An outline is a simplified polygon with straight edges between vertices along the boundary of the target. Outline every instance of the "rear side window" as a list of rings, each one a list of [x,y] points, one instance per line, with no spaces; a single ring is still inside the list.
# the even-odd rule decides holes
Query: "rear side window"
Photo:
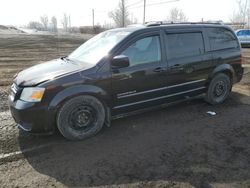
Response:
[[[168,59],[182,58],[184,57],[195,56],[200,55],[204,53],[204,43],[202,33],[198,32],[196,33],[183,33],[167,34],[167,43]]]
[[[238,43],[235,37],[232,32],[224,28],[209,28],[207,29],[208,33],[208,37],[210,42],[211,50],[213,51],[215,50],[219,50],[231,48],[238,48]]]

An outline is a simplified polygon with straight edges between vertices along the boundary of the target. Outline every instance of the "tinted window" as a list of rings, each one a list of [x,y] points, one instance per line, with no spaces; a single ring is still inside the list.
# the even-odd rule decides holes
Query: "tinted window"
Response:
[[[128,56],[130,61],[130,66],[133,66],[141,64],[156,62],[159,62],[161,59],[161,52],[159,36],[151,36],[153,37],[148,37],[138,40],[131,45],[125,50],[120,54],[122,54]]]
[[[235,34],[238,36],[242,36],[243,35],[242,31],[239,31]]]
[[[168,59],[180,58],[184,57],[193,56],[199,55],[204,53],[204,44],[203,40],[202,33],[179,33],[175,34],[167,34],[167,41]]]
[[[242,30],[237,32],[237,36],[242,36],[246,35],[246,34],[245,30]]]
[[[250,35],[250,30],[241,30],[237,32],[237,36],[243,36]]]
[[[224,28],[208,28],[208,36],[210,41],[211,49],[212,50],[218,50],[230,48],[237,48],[238,46],[237,40],[236,39],[232,32]]]

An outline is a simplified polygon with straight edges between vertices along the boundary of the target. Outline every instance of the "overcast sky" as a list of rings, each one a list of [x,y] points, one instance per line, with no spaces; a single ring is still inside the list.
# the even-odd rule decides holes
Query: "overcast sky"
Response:
[[[41,15],[56,16],[58,19],[59,28],[61,25],[61,20],[64,12],[71,16],[71,26],[92,25],[92,9],[95,9],[95,22],[100,24],[109,23],[111,22],[110,18],[107,16],[108,12],[114,9],[118,4],[119,0],[1,0],[0,24],[9,25],[15,25],[19,26],[28,24],[29,21],[39,21]],[[205,20],[218,20],[229,21],[229,19],[237,8],[236,0],[180,0],[176,2],[153,5],[149,4],[169,1],[167,0],[147,0],[148,5],[146,9],[146,21],[161,20],[167,17],[170,9],[174,7],[182,9],[190,21],[201,21],[202,17]],[[138,22],[142,22],[143,18],[143,0],[127,0],[127,4],[130,5],[129,9],[131,16],[138,19]]]

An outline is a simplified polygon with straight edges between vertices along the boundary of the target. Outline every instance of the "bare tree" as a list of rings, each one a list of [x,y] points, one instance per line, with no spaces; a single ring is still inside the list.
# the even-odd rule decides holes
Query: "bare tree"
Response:
[[[43,29],[43,25],[39,22],[35,21],[30,21],[28,25],[28,28],[32,29],[41,30]]]
[[[63,18],[61,22],[63,26],[64,31],[68,32],[66,31],[68,31],[69,23],[69,16],[65,13],[64,12]]]
[[[43,26],[44,30],[48,30],[48,24],[49,20],[47,15],[43,15],[45,16],[41,16],[40,19],[41,22]]]
[[[244,26],[247,22],[247,24],[249,28],[250,14],[250,10],[249,5],[250,5],[248,0],[236,0],[237,4],[238,4],[238,8],[233,14],[230,19],[230,20],[232,23],[236,23],[241,26],[239,27],[244,27]]]
[[[54,15],[51,19],[51,23],[52,29],[53,32],[57,32],[58,31],[57,24],[57,19]]]
[[[71,28],[71,16],[69,14],[68,19],[68,27]]]
[[[188,19],[185,14],[182,10],[177,8],[172,8],[174,9],[171,9],[168,18],[167,16],[167,21],[172,22],[184,22],[188,21]]]
[[[120,0],[117,8],[113,11],[109,12],[109,17],[112,18],[115,23],[117,27],[124,27],[131,23],[131,22],[129,18],[129,12],[127,6],[126,7],[127,0]]]

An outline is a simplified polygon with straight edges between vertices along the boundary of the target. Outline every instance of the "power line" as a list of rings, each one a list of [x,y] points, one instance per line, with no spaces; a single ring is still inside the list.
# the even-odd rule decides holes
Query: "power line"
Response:
[[[146,0],[143,0],[144,4],[143,2],[143,25],[145,23],[146,15],[146,6],[150,6],[162,4],[174,2],[175,2],[180,0],[171,0],[160,2],[153,3],[149,4],[146,4]],[[139,7],[141,7],[140,5]]]
[[[162,4],[176,2],[181,0],[169,0],[171,1],[162,2],[149,4],[146,6],[152,6]]]
[[[143,0],[139,0],[141,1],[138,1],[134,3],[128,5],[125,7],[129,7],[128,8],[135,5],[139,4],[143,2]]]
[[[181,1],[179,0],[168,0],[170,1],[166,1],[154,3],[146,4],[146,6],[152,6],[157,5],[170,3],[175,2]],[[143,7],[144,5],[145,4],[139,6],[133,7],[129,8],[131,9],[134,9]]]

